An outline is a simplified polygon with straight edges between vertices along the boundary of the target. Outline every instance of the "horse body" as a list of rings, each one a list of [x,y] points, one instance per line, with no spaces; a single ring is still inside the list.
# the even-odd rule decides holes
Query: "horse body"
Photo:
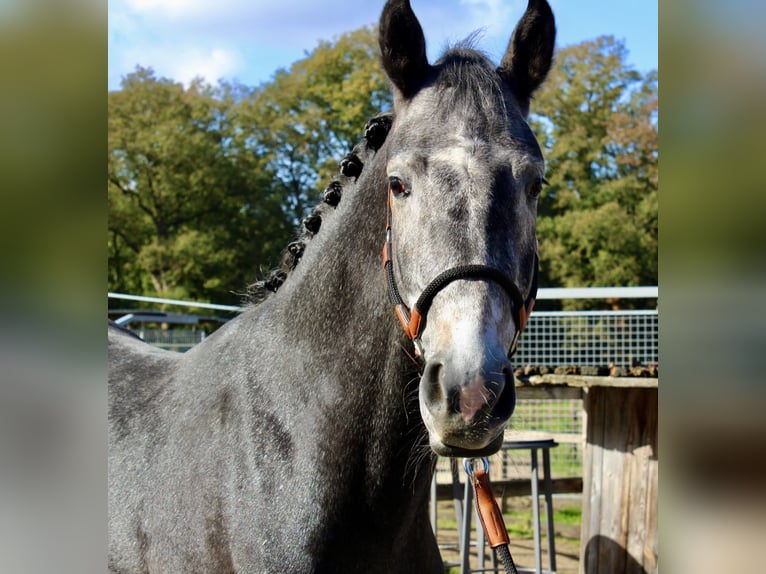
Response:
[[[416,406],[405,387],[389,384],[393,380],[416,380],[417,371],[400,347],[399,328],[388,309],[379,261],[368,254],[380,251],[380,196],[358,194],[368,175],[354,186],[347,186],[338,212],[326,217],[310,251],[278,293],[234,319],[182,356],[151,349],[151,366],[133,338],[115,331],[110,338],[110,355],[118,359],[109,376],[133,386],[138,379],[153,382],[121,418],[113,415],[110,451],[110,518],[113,528],[112,542],[121,546],[111,559],[114,571],[189,571],[191,563],[204,572],[326,572],[438,571],[440,561],[426,513],[432,458],[417,463],[417,439],[424,437]],[[345,230],[331,230],[354,222],[356,243],[349,249]],[[339,254],[334,264],[313,264],[311,259],[332,252]],[[368,316],[379,328],[371,331],[366,322],[350,322],[346,318]],[[317,286],[328,295],[315,302]],[[110,398],[126,395],[113,391]]]
[[[539,151],[524,120],[524,98],[492,75],[487,59],[463,50],[448,53],[441,65],[423,64],[422,33],[407,1],[388,1],[381,18],[382,62],[395,87],[395,126],[380,148],[361,145],[364,167],[358,178],[344,178],[342,202],[323,214],[320,232],[309,241],[301,260],[279,291],[248,310],[183,355],[157,350],[114,328],[110,328],[110,453],[109,458],[110,572],[442,572],[441,562],[426,510],[434,459],[431,449],[453,455],[496,451],[514,402],[513,379],[506,353],[516,326],[508,296],[490,280],[454,281],[435,297],[422,340],[425,355],[419,366],[388,302],[380,260],[388,193],[393,215],[395,269],[404,299],[411,305],[436,272],[461,263],[479,263],[496,267],[528,293],[534,254],[534,211],[525,186],[543,176]],[[492,84],[475,87],[492,106],[477,109],[457,80],[462,75]],[[532,1],[524,18],[535,19],[547,3]],[[408,185],[407,193],[395,198],[392,178]],[[446,180],[451,187],[447,195],[427,197],[426,190],[443,188]],[[453,83],[457,99],[443,100],[448,89],[438,78]],[[450,123],[429,124],[436,110]],[[413,51],[407,59],[395,50]]]

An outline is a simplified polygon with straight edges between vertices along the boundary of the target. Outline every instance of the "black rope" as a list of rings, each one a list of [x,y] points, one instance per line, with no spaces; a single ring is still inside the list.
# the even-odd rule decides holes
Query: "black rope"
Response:
[[[402,304],[404,304],[404,302],[398,290],[398,289],[393,272],[393,268],[392,261],[389,260],[385,265],[385,269],[388,291],[388,295],[390,303],[395,306]]]
[[[498,555],[504,566],[507,573],[510,574],[518,574],[515,565],[511,556],[510,551],[508,545],[501,545],[495,549],[496,555]]]
[[[443,272],[434,279],[426,287],[416,302],[414,307],[422,317],[421,330],[425,328],[426,317],[435,296],[450,283],[462,279],[489,279],[501,285],[511,298],[512,306],[512,313],[515,324],[519,326],[519,310],[524,304],[523,297],[516,286],[507,275],[495,268],[483,265],[474,264],[455,267]]]

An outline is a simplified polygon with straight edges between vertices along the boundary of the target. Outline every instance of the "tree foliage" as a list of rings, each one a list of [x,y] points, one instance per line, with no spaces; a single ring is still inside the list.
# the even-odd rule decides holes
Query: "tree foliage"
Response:
[[[178,297],[232,299],[231,289],[246,285],[245,276],[253,272],[253,265],[260,257],[276,255],[270,237],[284,233],[288,226],[282,213],[280,200],[265,183],[266,174],[260,158],[250,150],[237,144],[236,118],[232,113],[232,90],[224,88],[215,89],[196,80],[186,89],[178,82],[155,78],[151,70],[138,69],[123,80],[122,90],[109,94],[108,148],[108,215],[109,289]]]
[[[195,80],[188,88],[167,78],[156,78],[152,70],[139,68],[124,79],[121,90],[109,93],[108,150],[108,281],[110,290],[205,300],[234,301],[261,272],[278,263],[280,253],[295,232],[295,227],[318,199],[321,182],[337,169],[337,162],[357,141],[368,118],[390,104],[390,89],[378,65],[375,30],[366,28],[342,36],[334,43],[324,42],[288,71],[278,71],[272,81],[256,89],[222,83],[216,88]]]
[[[241,114],[249,121],[248,132],[257,139],[270,168],[274,174],[285,204],[296,222],[306,215],[315,202],[321,187],[337,171],[340,158],[358,141],[366,120],[392,105],[390,84],[380,68],[376,29],[362,28],[342,35],[333,42],[322,41],[309,56],[294,63],[289,70],[278,70],[272,81],[256,90],[253,97],[242,102]]]
[[[627,66],[625,45],[611,37],[600,38],[559,50],[556,63],[547,81],[534,102],[532,123],[545,149],[549,184],[540,197],[538,210],[542,284],[549,286],[621,286],[657,284],[658,187],[657,74],[653,71],[644,77]]]

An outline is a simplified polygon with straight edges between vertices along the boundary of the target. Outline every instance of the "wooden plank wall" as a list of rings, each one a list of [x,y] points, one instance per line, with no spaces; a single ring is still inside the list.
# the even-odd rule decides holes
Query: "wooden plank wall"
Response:
[[[620,388],[595,386],[587,389],[584,401],[587,419],[586,444],[584,462],[580,572],[584,574],[656,574],[658,569],[657,487],[658,475],[657,429],[658,419],[658,390],[654,388]]]

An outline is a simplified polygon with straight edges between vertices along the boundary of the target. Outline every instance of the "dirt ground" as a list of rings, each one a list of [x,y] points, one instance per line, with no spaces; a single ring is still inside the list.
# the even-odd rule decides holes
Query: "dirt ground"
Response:
[[[534,568],[535,564],[530,501],[528,498],[507,498],[504,517],[510,540],[510,552],[517,568]],[[445,565],[445,572],[452,574],[459,573],[460,557],[458,547],[458,534],[456,524],[454,507],[452,501],[440,501],[438,507],[437,538]],[[559,523],[554,519],[556,562],[556,573],[561,574],[578,574],[580,544],[579,540],[580,530],[580,523]],[[542,534],[542,563],[544,572],[549,569],[545,520],[542,506],[541,510]],[[560,507],[575,510],[580,507],[581,501],[569,499],[558,501],[554,499],[553,508],[558,511]],[[487,547],[485,551],[485,561],[484,568],[491,568],[490,556],[492,551]],[[471,551],[471,567],[476,569],[478,563],[475,549]],[[472,520],[472,528],[475,534],[475,514]],[[500,566],[499,572],[504,572],[498,559]]]

